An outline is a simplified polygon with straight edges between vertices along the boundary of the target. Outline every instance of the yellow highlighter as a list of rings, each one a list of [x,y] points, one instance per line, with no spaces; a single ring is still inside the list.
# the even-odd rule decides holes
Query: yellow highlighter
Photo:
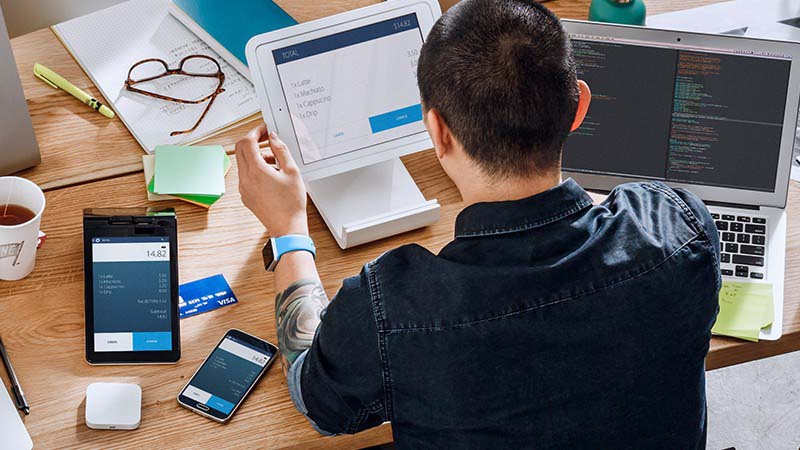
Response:
[[[34,75],[54,88],[62,89],[93,109],[99,112],[107,118],[115,118],[115,113],[110,108],[106,106],[53,71],[37,62],[34,66]]]

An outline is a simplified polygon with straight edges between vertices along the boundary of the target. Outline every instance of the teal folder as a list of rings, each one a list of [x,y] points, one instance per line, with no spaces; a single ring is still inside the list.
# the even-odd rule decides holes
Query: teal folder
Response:
[[[297,24],[293,18],[271,0],[171,0],[179,8],[220,44],[238,59],[246,67],[245,47],[250,38],[256,35]]]

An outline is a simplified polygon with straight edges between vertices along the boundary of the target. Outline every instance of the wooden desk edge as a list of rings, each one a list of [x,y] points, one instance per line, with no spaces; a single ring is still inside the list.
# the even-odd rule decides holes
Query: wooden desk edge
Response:
[[[758,342],[747,342],[730,338],[714,336],[711,342],[717,342],[732,343],[715,350],[709,350],[706,359],[706,370],[713,370],[734,365],[780,355],[800,350],[800,332],[786,333],[779,340],[773,341],[762,340]]]

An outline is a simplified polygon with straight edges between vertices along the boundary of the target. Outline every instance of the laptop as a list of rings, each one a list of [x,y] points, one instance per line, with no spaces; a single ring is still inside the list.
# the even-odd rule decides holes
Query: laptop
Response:
[[[2,10],[0,8],[0,144],[0,175],[6,175],[31,167],[40,163],[40,154],[22,88],[16,64],[13,56]]]
[[[563,171],[588,189],[608,191],[620,183],[655,179],[693,192],[705,202],[715,219],[721,243],[721,271],[724,280],[752,283],[772,283],[775,312],[773,326],[762,330],[760,339],[775,340],[781,336],[782,328],[786,234],[786,203],[800,92],[800,44],[721,35],[711,35],[563,20],[564,26],[571,36],[578,77],[587,81],[592,91],[592,101],[584,125],[567,139],[563,155]]]
[[[31,449],[33,446],[32,440],[21,419],[19,413],[3,383],[0,380],[0,435],[2,438],[2,443],[0,447],[12,449]]]

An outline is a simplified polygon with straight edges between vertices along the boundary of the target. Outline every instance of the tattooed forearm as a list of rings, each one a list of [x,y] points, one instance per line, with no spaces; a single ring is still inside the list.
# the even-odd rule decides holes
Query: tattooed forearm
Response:
[[[304,279],[292,283],[287,289],[276,296],[276,314],[278,343],[281,351],[284,373],[302,352],[311,347],[314,335],[329,301],[319,279]]]

